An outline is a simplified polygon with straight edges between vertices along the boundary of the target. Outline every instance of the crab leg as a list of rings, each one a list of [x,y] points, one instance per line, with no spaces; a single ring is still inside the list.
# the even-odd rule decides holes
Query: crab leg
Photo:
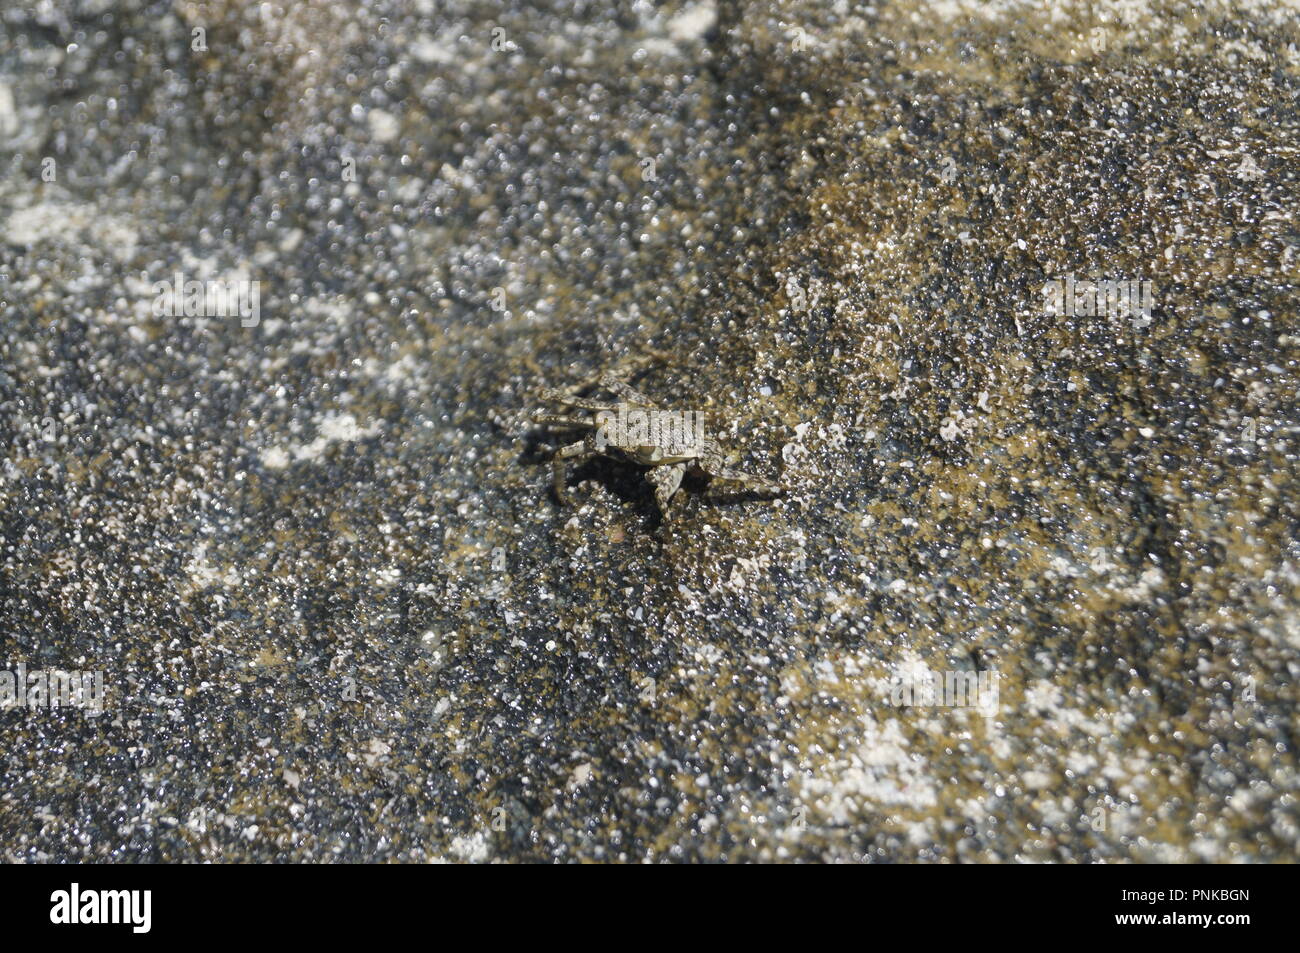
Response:
[[[569,500],[566,483],[566,474],[565,461],[576,458],[580,461],[589,457],[595,452],[589,437],[558,449],[552,459],[553,488],[558,499],[562,504],[567,504]]]
[[[760,477],[729,468],[723,468],[717,472],[710,472],[709,475],[714,478],[738,483],[751,488],[765,492],[774,493],[780,493],[785,490],[781,485]]]
[[[540,396],[542,400],[561,404],[569,407],[590,410],[617,410],[617,403],[587,398],[578,397],[566,391],[552,389],[542,392]]]
[[[627,402],[650,408],[656,407],[652,400],[614,373],[608,371],[600,375],[597,382],[598,386],[616,394]]]
[[[596,426],[595,421],[586,418],[571,416],[541,413],[534,415],[533,420],[538,423],[559,426],[579,428],[592,428]]]
[[[647,479],[655,486],[655,495],[658,506],[665,519],[669,517],[669,505],[672,498],[680,486],[687,468],[685,462],[672,465],[653,467],[647,472]]]
[[[730,467],[724,454],[717,447],[712,447],[700,456],[696,464],[698,468],[711,478],[735,482],[763,492],[778,493],[784,492],[784,488],[779,484],[751,474]]]

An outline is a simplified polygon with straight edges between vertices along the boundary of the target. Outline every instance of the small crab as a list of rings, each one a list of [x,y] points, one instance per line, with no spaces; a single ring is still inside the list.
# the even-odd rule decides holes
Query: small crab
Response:
[[[702,413],[663,410],[619,375],[607,370],[594,380],[568,389],[546,389],[540,393],[541,401],[562,406],[561,413],[535,412],[534,421],[554,428],[589,431],[582,439],[559,448],[552,457],[554,490],[561,503],[567,503],[565,464],[570,461],[580,463],[597,456],[616,456],[648,468],[645,474],[655,489],[656,504],[667,519],[671,501],[688,470],[715,479],[730,481],[764,493],[783,493],[782,485],[729,467],[727,457],[717,441],[705,435]],[[609,392],[619,399],[614,401],[578,396],[579,392],[592,389]],[[576,411],[591,411],[593,416],[578,415]]]

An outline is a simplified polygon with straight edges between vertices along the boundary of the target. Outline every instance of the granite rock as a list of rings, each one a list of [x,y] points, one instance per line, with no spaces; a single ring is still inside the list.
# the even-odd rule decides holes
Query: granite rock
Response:
[[[1300,673],[1298,494],[1297,13],[1284,3],[760,2],[158,2],[45,2],[0,14],[0,411],[0,665],[103,674],[104,712],[14,702],[0,714],[0,857],[7,861],[1276,861],[1297,859],[1296,675]],[[742,467],[788,486],[777,499],[691,480],[665,520],[639,468],[602,458],[573,469],[568,509],[549,493],[552,434],[528,422],[539,392],[658,353],[636,384],[666,407],[701,411]],[[186,306],[184,282],[258,293],[243,307]]]

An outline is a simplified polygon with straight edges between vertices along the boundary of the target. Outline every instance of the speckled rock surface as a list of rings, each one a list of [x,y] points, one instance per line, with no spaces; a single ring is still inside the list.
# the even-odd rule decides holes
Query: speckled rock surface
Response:
[[[104,714],[13,704],[0,714],[0,860],[466,860],[1273,861],[1297,858],[1296,676],[1300,674],[1300,546],[1297,542],[1298,19],[1284,4],[798,3],[176,2],[34,3],[0,13],[1,292],[0,665],[103,673]],[[665,522],[638,467],[596,460],[570,472],[571,508],[551,497],[547,451],[561,439],[528,423],[539,390],[626,365],[652,347],[670,355],[636,381],[665,407],[701,410],[745,469],[786,483],[777,500],[692,481]],[[1054,313],[1041,289],[1065,276],[1150,282],[1148,317]],[[259,315],[158,315],[154,285],[180,272],[186,280],[259,282]],[[928,671],[983,677],[996,691],[992,707],[899,704],[895,686]]]

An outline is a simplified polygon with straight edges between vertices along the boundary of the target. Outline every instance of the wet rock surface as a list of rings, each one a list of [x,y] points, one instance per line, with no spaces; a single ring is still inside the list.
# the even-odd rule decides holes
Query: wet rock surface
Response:
[[[127,2],[8,8],[0,17],[1,282],[0,665],[103,673],[104,713],[12,703],[0,716],[0,828],[4,860],[688,860],[1271,861],[1296,859],[1297,564],[1297,18],[1279,4],[816,4]],[[571,469],[567,509],[551,496],[548,450],[571,438],[530,424],[539,391],[630,365],[653,350],[667,355],[635,379],[664,408],[701,411],[742,469],[784,482],[777,499],[690,479],[665,521],[641,468],[602,458]],[[257,313],[159,314],[173,277],[259,285]],[[1043,287],[1064,279],[1144,283],[1152,307],[1125,313]],[[979,706],[908,692],[930,676],[983,690]]]

